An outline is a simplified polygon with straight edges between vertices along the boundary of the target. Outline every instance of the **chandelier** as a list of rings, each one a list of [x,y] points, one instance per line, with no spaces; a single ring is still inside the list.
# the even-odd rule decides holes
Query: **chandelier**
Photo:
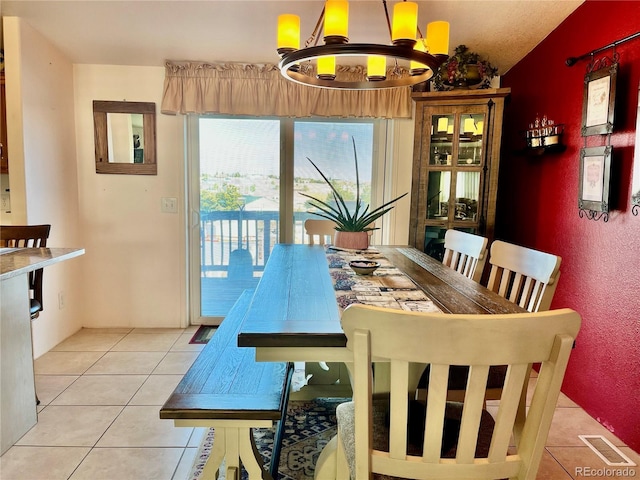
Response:
[[[425,38],[417,26],[418,5],[414,2],[404,1],[396,3],[393,10],[393,22],[390,21],[386,0],[382,0],[388,28],[392,44],[348,43],[348,0],[327,0],[311,35],[305,43],[304,47],[300,49],[300,16],[285,14],[278,16],[278,46],[277,51],[281,58],[279,68],[285,78],[297,83],[314,87],[353,90],[404,87],[427,81],[448,57],[449,39],[449,22],[435,21],[427,24]],[[352,80],[336,76],[336,63],[344,57],[355,57],[366,58],[367,71],[366,78]],[[324,30],[324,45],[318,45],[320,28]],[[391,67],[388,71],[388,62]]]

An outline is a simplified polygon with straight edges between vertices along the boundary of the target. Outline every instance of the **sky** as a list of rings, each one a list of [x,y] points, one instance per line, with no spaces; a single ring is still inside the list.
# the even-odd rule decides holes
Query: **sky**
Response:
[[[201,118],[200,123],[200,153],[202,174],[229,173],[253,173],[279,176],[280,128],[280,120]],[[320,178],[306,158],[310,158],[329,178],[355,181],[355,166],[352,137],[355,140],[361,181],[370,181],[371,173],[373,138],[373,123],[343,123],[305,120],[295,122],[294,133],[294,149],[295,177]]]

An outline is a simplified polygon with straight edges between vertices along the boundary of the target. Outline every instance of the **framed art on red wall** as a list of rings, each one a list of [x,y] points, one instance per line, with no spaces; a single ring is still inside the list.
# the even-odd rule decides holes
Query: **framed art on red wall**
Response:
[[[581,132],[583,136],[587,136],[601,134],[610,134],[613,130],[616,83],[618,64],[614,63],[606,67],[587,73],[584,80],[584,93],[582,123],[582,128]]]
[[[609,188],[610,170],[612,146],[603,146],[601,147],[596,147],[582,148],[580,156],[580,179],[578,205],[581,210],[588,210],[594,212],[609,212]]]

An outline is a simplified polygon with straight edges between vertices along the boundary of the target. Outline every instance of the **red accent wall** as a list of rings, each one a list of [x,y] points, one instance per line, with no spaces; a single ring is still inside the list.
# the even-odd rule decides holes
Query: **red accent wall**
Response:
[[[568,307],[580,312],[584,321],[571,358],[563,389],[567,395],[635,451],[640,452],[640,217],[632,215],[630,202],[633,162],[640,162],[640,157],[634,160],[635,130],[640,79],[640,37],[615,48],[620,56],[615,112],[614,132],[609,139],[613,148],[611,192],[612,211],[607,223],[579,217],[578,201],[579,153],[586,143],[580,133],[582,114],[584,79],[588,60],[582,61],[570,68],[564,65],[567,57],[578,56],[614,42],[640,30],[640,1],[586,1],[518,64],[502,77],[502,85],[513,90],[506,112],[498,207],[497,237],[562,256],[561,275],[552,308]],[[525,146],[521,133],[537,115],[545,114],[557,123],[564,123],[566,152],[532,158],[515,154]],[[606,145],[607,136],[587,137],[586,147]],[[596,58],[613,53],[609,50],[597,54]]]

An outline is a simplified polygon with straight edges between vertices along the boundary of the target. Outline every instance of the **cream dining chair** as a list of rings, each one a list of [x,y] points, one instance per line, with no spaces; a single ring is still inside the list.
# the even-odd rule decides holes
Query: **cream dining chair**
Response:
[[[492,243],[489,262],[491,266],[487,287],[502,296],[531,312],[544,311],[549,309],[558,283],[560,272],[561,257],[551,254],[505,242],[497,240]]]
[[[444,251],[443,264],[476,281],[480,282],[483,272],[487,256],[487,249],[488,239],[484,237],[461,231],[452,229],[448,229],[445,234]]]
[[[361,305],[351,305],[342,313],[342,326],[348,340],[347,347],[353,354],[353,400],[337,407],[338,434],[329,444],[318,461],[316,480],[328,478],[361,480],[394,477],[413,479],[439,478],[514,479],[535,479],[554,412],[573,342],[580,328],[581,318],[575,311],[568,309],[544,312],[503,315],[459,315],[408,312]],[[494,418],[484,409],[485,387],[490,365],[507,365],[509,372],[502,399]],[[447,401],[448,368],[452,365],[466,365],[471,370],[464,404]],[[407,399],[412,387],[411,368],[412,363],[432,365],[429,394],[427,403]],[[373,393],[372,371],[374,362],[390,362],[391,382],[390,395],[381,398]],[[530,363],[541,363],[528,415],[524,419],[516,416],[522,391],[528,384]],[[513,430],[522,432],[517,446],[509,445]]]
[[[309,239],[309,244],[313,245],[317,244],[324,245],[332,244],[336,225],[333,221],[326,219],[307,219],[304,223],[305,232]]]
[[[556,289],[560,273],[561,257],[498,240],[491,245],[489,262],[491,266],[487,288],[493,291],[531,312],[548,311]],[[449,399],[460,401],[464,398],[464,391],[467,379],[467,369],[463,367],[456,367],[450,370],[449,391]],[[500,366],[491,367],[486,400],[497,400],[501,398],[506,369]],[[416,399],[425,399],[428,381],[428,368],[420,380],[416,394]]]

